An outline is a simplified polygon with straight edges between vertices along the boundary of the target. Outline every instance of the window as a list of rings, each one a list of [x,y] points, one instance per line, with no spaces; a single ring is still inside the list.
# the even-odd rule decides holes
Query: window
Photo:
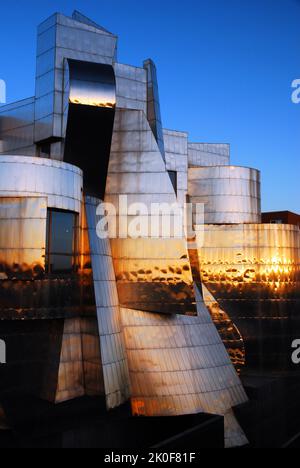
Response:
[[[48,210],[47,219],[46,259],[46,272],[50,274],[61,273],[71,273],[76,270],[77,260],[77,233],[78,215],[74,213],[70,212],[54,210]]]
[[[273,224],[283,224],[283,220],[278,219],[276,220],[271,220],[270,223]]]
[[[177,172],[175,171],[168,171],[170,179],[174,188],[176,194],[177,196]]]
[[[37,145],[37,149],[38,157],[45,158],[50,158],[51,152],[51,147],[50,143],[45,143]]]

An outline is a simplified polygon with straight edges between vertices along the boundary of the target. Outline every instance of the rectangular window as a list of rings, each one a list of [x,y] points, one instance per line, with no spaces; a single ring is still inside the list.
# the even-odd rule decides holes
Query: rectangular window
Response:
[[[177,197],[177,172],[175,171],[168,171],[170,179],[174,188],[176,195]]]
[[[271,220],[270,223],[273,224],[283,224],[283,220],[278,219],[276,220]]]
[[[46,272],[50,274],[61,273],[71,273],[76,271],[77,261],[77,237],[78,215],[74,213],[70,212],[49,209],[47,216],[47,228],[46,251]]]

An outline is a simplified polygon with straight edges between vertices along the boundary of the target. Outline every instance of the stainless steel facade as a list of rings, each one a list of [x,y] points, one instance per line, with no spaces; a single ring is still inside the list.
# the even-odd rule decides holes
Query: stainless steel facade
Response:
[[[195,204],[199,203],[205,205],[205,224],[256,223],[261,222],[261,199],[260,172],[254,169],[232,166],[216,166],[212,167],[190,168],[188,176],[189,182],[189,186],[188,190],[191,201]]]
[[[12,154],[10,155],[19,154],[29,156],[36,156],[36,148],[34,144],[34,113],[35,97],[27,99],[21,101],[0,107],[0,154]]]
[[[188,164],[190,168],[197,167],[208,167],[230,165],[230,145],[228,144],[197,143],[188,142]]]
[[[109,160],[116,104],[116,80],[112,65],[91,63],[68,59],[65,64],[64,111],[64,161],[74,164],[83,170],[84,186],[85,193],[101,198],[104,197]]]
[[[197,317],[189,317],[177,315],[168,316],[148,313],[130,309],[121,308],[122,319],[127,352],[131,385],[133,414],[140,416],[171,416],[204,412],[221,414],[225,416],[225,441],[226,447],[241,446],[247,444],[247,440],[232,411],[231,407],[248,401],[245,392],[229,359],[225,348],[199,293],[197,291]]]
[[[188,133],[164,129],[163,133],[164,137],[164,142],[166,162],[166,166],[167,170],[176,174],[176,193],[178,202],[183,205],[187,201],[188,185]]]
[[[226,312],[237,327],[242,335],[245,347],[245,360],[246,368],[282,372],[297,369],[292,362],[290,354],[291,343],[299,333],[299,321],[298,314],[300,302],[300,231],[298,227],[290,225],[252,224],[250,225],[206,226],[205,231],[205,244],[199,248],[199,261],[203,283]]]
[[[283,323],[299,328],[296,311],[299,306],[299,229],[295,227],[267,227],[260,224],[260,174],[257,170],[230,166],[230,149],[228,144],[189,143],[188,133],[162,129],[156,70],[152,61],[147,61],[139,68],[117,62],[117,36],[75,11],[71,19],[56,13],[38,27],[36,94],[34,98],[0,107],[0,338],[8,342],[8,358],[13,363],[0,380],[0,405],[2,391],[16,387],[56,403],[87,395],[101,396],[109,410],[131,400],[133,415],[162,416],[206,412],[224,415],[226,447],[246,445],[247,439],[234,414],[233,407],[248,401],[238,374],[259,356],[257,349],[269,340],[278,350],[273,353],[267,344],[260,367],[282,359],[282,347],[278,353],[279,331],[283,329],[286,343],[291,336]],[[97,207],[108,201],[116,207],[119,225],[127,227],[137,215],[118,203],[120,195],[126,198],[128,205],[143,203],[148,210],[152,203],[178,204],[181,209],[186,200],[205,205],[205,243],[198,250],[190,248],[186,237],[164,236],[163,213],[159,214],[157,235],[149,238],[141,231],[137,238],[100,239],[97,234]],[[61,253],[52,250],[55,235],[73,239],[69,270],[56,268]],[[10,356],[10,345],[17,336],[21,343],[16,356]],[[74,219],[71,229],[58,220],[66,215]],[[183,224],[182,213],[175,211],[171,218]],[[26,337],[30,338],[31,345],[26,349]],[[37,352],[42,354],[38,363],[35,358]],[[26,365],[28,369],[25,378],[22,367]],[[140,213],[142,219],[149,221],[145,213]],[[55,232],[52,219],[58,219]],[[16,369],[17,380],[11,377]]]

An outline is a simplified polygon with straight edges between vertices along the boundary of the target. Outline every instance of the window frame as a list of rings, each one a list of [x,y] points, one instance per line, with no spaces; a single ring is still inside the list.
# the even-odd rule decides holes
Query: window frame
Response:
[[[46,236],[45,255],[45,271],[48,276],[56,277],[60,276],[71,275],[78,272],[79,266],[79,233],[79,214],[75,212],[67,210],[63,210],[54,208],[48,208],[47,211]],[[71,254],[63,253],[51,252],[52,244],[52,235],[53,217],[53,213],[59,213],[73,215],[74,222],[73,227],[73,241],[72,252]],[[71,269],[67,270],[53,270],[51,266],[51,256],[72,257],[72,265]]]

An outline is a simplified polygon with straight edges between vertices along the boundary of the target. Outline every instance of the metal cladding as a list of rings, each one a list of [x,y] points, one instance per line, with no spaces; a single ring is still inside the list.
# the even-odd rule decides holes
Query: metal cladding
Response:
[[[91,264],[97,311],[98,333],[96,334],[100,343],[101,361],[106,401],[107,407],[110,409],[119,406],[130,398],[129,380],[126,354],[121,325],[119,303],[111,250],[109,239],[100,239],[97,235],[96,229],[98,218],[96,211],[101,201],[87,196],[85,199],[86,221],[86,226],[88,234],[90,249]],[[98,367],[100,363],[96,356],[91,355],[91,365]]]
[[[156,66],[152,60],[148,59],[149,60],[144,61],[144,67],[147,72],[147,116],[149,123],[158,145],[163,158],[165,158],[164,140],[162,123],[160,105]]]
[[[188,142],[188,165],[190,168],[199,167],[203,167],[224,166],[230,164],[230,145],[228,144],[197,143]]]
[[[87,194],[103,198],[105,190],[115,112],[116,98],[116,85],[114,71],[112,65],[82,62],[68,59],[65,74],[66,81],[64,93],[66,102],[64,110],[65,118],[65,128],[64,161],[74,164],[83,170],[84,178],[84,189]]]
[[[139,416],[172,416],[202,412],[221,414],[225,416],[225,441],[226,447],[240,446],[247,444],[247,440],[232,411],[232,407],[247,401],[247,397],[216,329],[198,291],[196,291],[198,317],[191,317],[176,315],[158,315],[130,309],[121,308],[122,320],[128,359],[132,396],[132,404],[133,414]]]
[[[196,303],[193,288],[193,282],[186,244],[183,239],[170,238],[162,239],[163,216],[161,212],[158,221],[159,232],[157,239],[142,234],[139,239],[121,238],[111,240],[120,304],[124,307],[158,313],[196,313]],[[141,111],[117,110],[114,131],[105,200],[117,206],[119,195],[128,196],[128,201],[131,205],[135,203],[144,203],[148,206],[157,201],[176,204],[176,196],[162,157],[145,115]],[[121,209],[119,213],[119,225],[128,229],[132,216]],[[147,228],[149,220],[146,215],[141,214],[141,221],[145,221]],[[175,211],[172,218],[181,217]],[[162,193],[157,193],[160,186]],[[173,233],[175,228],[170,226]]]
[[[245,347],[246,368],[261,370],[286,371],[295,369],[290,356],[290,349],[292,341],[299,335],[300,280],[300,232],[298,227],[290,225],[257,224],[259,225],[205,226],[205,243],[199,250],[199,260],[203,283],[226,312],[237,327],[242,335]]]
[[[34,126],[34,142],[41,143],[47,142],[51,145],[50,152],[52,158],[62,158],[63,152],[62,145],[63,133],[62,118],[64,101],[63,97],[64,89],[64,68],[66,59],[95,63],[112,65],[116,57],[117,37],[101,28],[95,24],[91,25],[82,15],[75,14],[73,19],[57,13],[38,26],[36,73],[35,119]]]
[[[64,163],[36,158],[13,156],[1,156],[0,161],[0,316],[1,329],[8,347],[8,365],[2,370],[0,391],[32,393],[37,396],[55,401],[58,382],[58,372],[61,354],[64,319],[72,320],[80,315],[80,278],[75,269],[71,274],[51,275],[46,272],[47,209],[64,210],[80,215],[82,192],[82,174],[80,170]],[[18,346],[13,353],[11,344],[18,339]],[[39,360],[34,359],[38,354]]]
[[[0,307],[2,319],[7,313],[9,318],[24,318],[24,314],[33,318],[37,316],[43,316],[45,307],[49,307],[48,318],[51,311],[53,317],[60,316],[65,307],[71,313],[72,306],[76,308],[77,295],[76,290],[77,278],[76,274],[66,282],[54,281],[46,277],[45,265],[46,241],[47,207],[80,213],[81,205],[82,174],[80,170],[67,164],[38,158],[32,158],[16,156],[2,156],[0,160],[0,214],[1,232],[0,236],[1,274],[0,289],[2,298]],[[73,290],[73,305],[68,297]]]
[[[16,103],[0,106],[0,155],[5,154],[11,154],[9,155],[19,154],[27,156],[36,156],[36,148],[34,144],[34,114],[35,98],[28,98]]]
[[[189,182],[189,186],[188,190],[191,200],[194,204],[201,203],[205,205],[205,224],[261,223],[261,199],[260,172],[254,169],[232,166],[216,166],[214,167],[190,168],[188,176]]]
[[[231,360],[239,375],[246,364],[246,356],[244,340],[240,332],[236,326],[225,311],[221,309],[219,304],[208,290],[206,286],[202,283],[203,299],[205,304],[211,315],[213,321],[220,335]]]
[[[67,210],[80,213],[81,209],[83,180],[82,171],[78,168],[68,164],[48,159],[19,156],[2,155],[0,158],[0,190],[1,196],[8,197],[12,196],[15,197],[47,197],[47,206],[63,210]]]
[[[178,203],[182,204],[186,203],[188,188],[188,133],[164,129],[163,134],[164,138],[166,165],[168,172],[174,174],[175,178],[175,190]]]
[[[186,239],[146,239],[141,237],[137,239],[111,239],[112,251],[117,282],[129,369],[133,414],[146,416],[180,414],[202,411],[214,412],[230,416],[226,429],[226,442],[228,446],[243,445],[248,442],[231,411],[232,406],[248,400],[219,335],[199,293],[195,288]],[[148,206],[155,201],[176,203],[176,195],[155,139],[143,112],[117,109],[105,201],[116,203],[116,196],[127,195],[131,203],[144,203]],[[119,207],[119,223],[126,213]],[[157,188],[161,188],[162,193],[158,195]],[[186,315],[197,315],[193,319]]]

